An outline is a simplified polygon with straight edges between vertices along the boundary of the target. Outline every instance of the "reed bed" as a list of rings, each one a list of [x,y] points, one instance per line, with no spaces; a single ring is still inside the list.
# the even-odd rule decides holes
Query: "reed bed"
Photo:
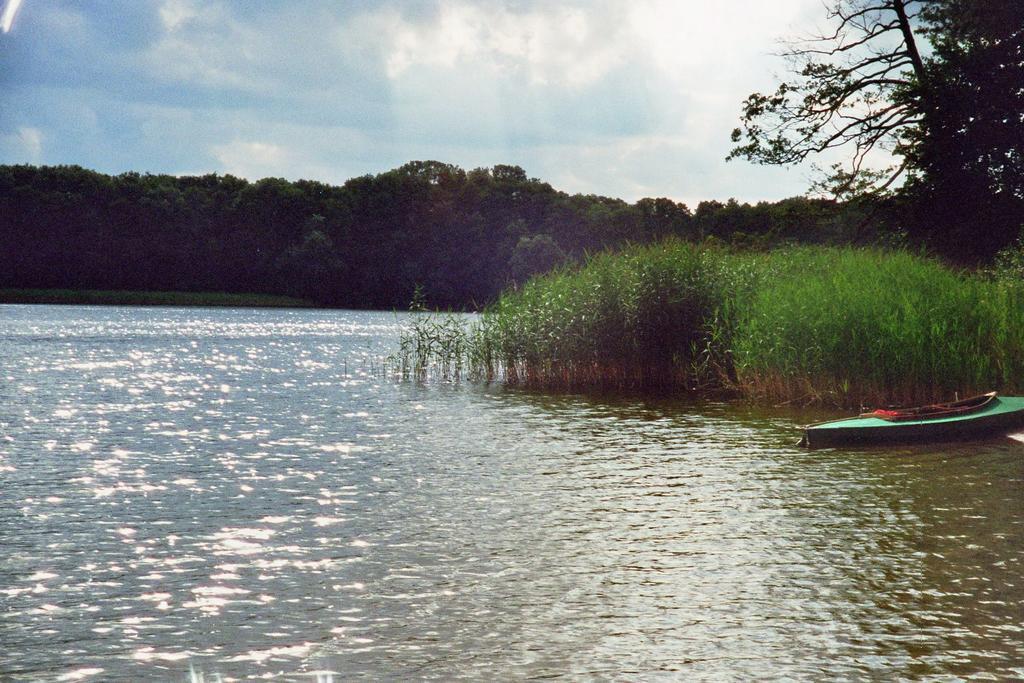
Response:
[[[920,403],[992,389],[1019,390],[1024,382],[1024,365],[1021,357],[1024,328],[1020,288],[953,271],[935,261],[905,253],[870,250],[796,248],[767,255],[766,259],[777,275],[761,284],[747,305],[732,342],[744,393],[776,400],[812,399],[842,405],[871,405]]]
[[[668,243],[651,248],[632,248],[617,254],[599,254],[578,270],[565,269],[527,283],[522,289],[506,294],[484,314],[482,324],[474,330],[474,345],[487,348],[495,366],[489,374],[502,376],[507,383],[559,390],[594,388],[609,390],[684,388],[690,390],[724,386],[718,375],[729,373],[728,358],[717,353],[723,346],[715,343],[716,320],[727,316],[730,273],[722,252],[689,248],[679,243]]]
[[[849,248],[791,247],[764,254],[738,253],[679,241],[596,255],[581,267],[558,270],[506,293],[475,322],[448,323],[436,315],[419,322],[403,340],[406,377],[425,378],[433,367],[443,379],[474,378],[554,391],[579,390],[728,392],[775,402],[818,402],[846,406],[918,403],[993,389],[1016,392],[1024,388],[1024,285],[1019,278],[970,275],[953,271],[936,261],[902,252]]]
[[[469,376],[469,359],[474,357],[474,349],[470,347],[471,331],[469,320],[459,316],[419,310],[414,313],[410,324],[400,337],[397,351],[384,360],[385,371],[402,379],[422,382],[432,379],[455,382]],[[474,367],[482,367],[481,363],[475,363]]]

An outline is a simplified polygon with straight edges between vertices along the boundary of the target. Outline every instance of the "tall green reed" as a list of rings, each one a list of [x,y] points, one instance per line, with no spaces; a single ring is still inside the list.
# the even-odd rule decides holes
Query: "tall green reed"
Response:
[[[432,379],[450,382],[456,382],[470,375],[467,360],[470,356],[469,341],[470,322],[463,316],[421,310],[413,313],[410,322],[400,335],[397,350],[384,361],[388,372],[404,380],[426,381]]]
[[[747,393],[778,399],[805,396],[846,404],[933,400],[959,392],[970,393],[986,388],[1014,388],[1023,379],[1017,366],[1014,336],[1024,333],[1019,320],[1007,316],[1007,308],[1015,305],[1006,291],[981,278],[954,272],[935,261],[900,252],[851,249],[795,248],[768,255],[779,273],[759,286],[738,326],[734,344],[739,370]]]
[[[791,247],[764,254],[734,253],[718,248],[673,241],[593,256],[582,266],[558,270],[505,293],[473,323],[429,316],[416,323],[403,341],[404,376],[422,378],[435,366],[442,378],[472,377],[549,390],[609,389],[624,390],[730,391],[774,401],[800,400],[849,405],[925,401],[992,388],[1008,391],[1024,389],[1024,287],[1019,280],[990,278],[953,271],[933,260],[898,251],[847,248]]]
[[[502,375],[507,383],[554,389],[598,388],[605,389],[646,389],[721,385],[720,380],[711,381],[711,374],[726,371],[724,358],[716,355],[717,347],[710,343],[714,333],[710,323],[722,308],[722,253],[678,242],[669,242],[653,247],[634,247],[617,254],[604,253],[591,257],[582,268],[562,270],[527,283],[522,289],[505,293],[493,307],[485,311],[477,339],[491,349],[498,366],[491,375]]]

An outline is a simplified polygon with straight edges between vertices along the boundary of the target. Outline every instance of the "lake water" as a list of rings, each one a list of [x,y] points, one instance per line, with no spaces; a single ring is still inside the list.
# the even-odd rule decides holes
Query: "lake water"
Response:
[[[285,680],[582,678],[628,680],[1024,677],[1024,444],[1005,440],[956,447],[809,451],[794,447],[802,414],[707,403],[548,397],[479,386],[421,386],[384,379],[379,360],[391,350],[401,321],[395,314],[340,311],[0,306],[0,678],[12,680],[232,680],[276,675]]]

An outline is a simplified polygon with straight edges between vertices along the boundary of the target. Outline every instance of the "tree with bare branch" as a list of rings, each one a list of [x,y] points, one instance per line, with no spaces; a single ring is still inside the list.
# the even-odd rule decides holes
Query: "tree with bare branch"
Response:
[[[939,250],[969,259],[985,256],[1014,238],[1024,224],[1024,35],[1024,2],[1017,0],[835,0],[827,9],[828,31],[785,44],[792,75],[771,94],[752,93],[744,102],[730,158],[744,158],[758,163],[785,165],[825,159],[830,167],[820,173],[812,189],[842,198],[897,199],[903,211],[898,220],[912,233]],[[966,254],[961,243],[966,238],[973,240]]]

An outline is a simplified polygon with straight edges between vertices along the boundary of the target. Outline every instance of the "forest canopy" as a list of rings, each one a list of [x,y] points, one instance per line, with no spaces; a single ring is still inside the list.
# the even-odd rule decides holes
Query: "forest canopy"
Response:
[[[324,305],[360,308],[404,308],[419,289],[432,307],[476,308],[494,299],[501,290],[561,263],[581,260],[588,254],[632,243],[650,243],[669,236],[696,241],[710,238],[755,247],[785,242],[844,242],[864,238],[863,215],[852,207],[828,200],[795,198],[770,203],[702,202],[695,209],[666,198],[646,198],[633,203],[601,196],[567,194],[511,165],[469,170],[437,161],[414,161],[387,172],[353,178],[339,187],[314,181],[270,178],[252,182],[228,175],[185,177],[131,173],[109,176],[77,167],[0,166],[0,287],[248,292],[299,296]]]

